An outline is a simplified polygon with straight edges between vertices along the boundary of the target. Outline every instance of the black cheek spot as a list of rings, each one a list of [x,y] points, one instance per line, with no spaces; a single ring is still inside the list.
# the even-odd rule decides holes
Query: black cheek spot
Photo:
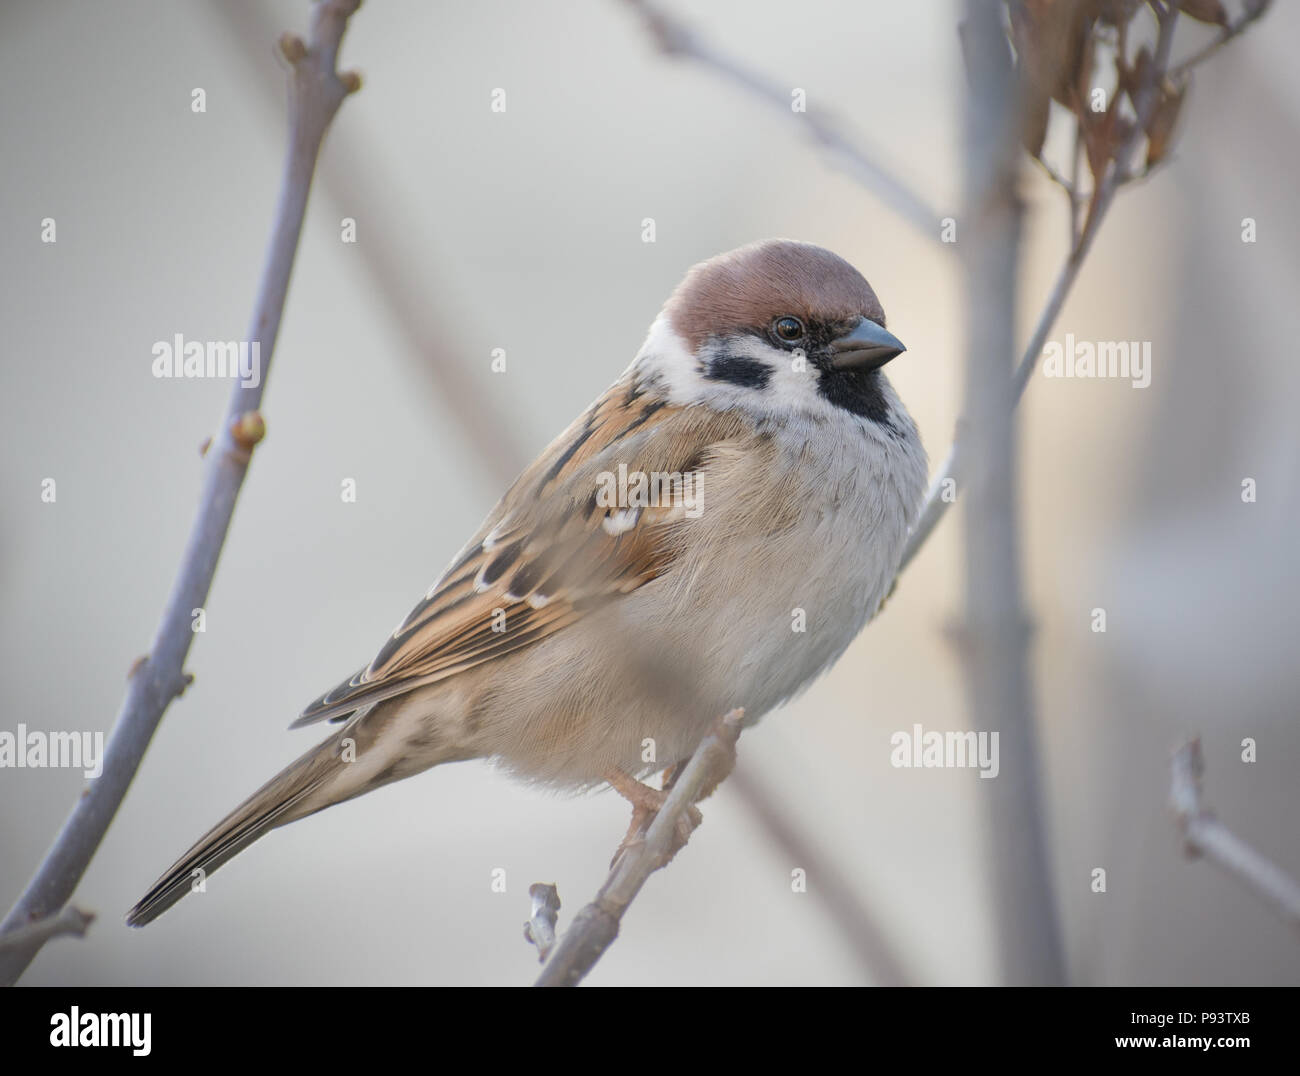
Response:
[[[724,382],[746,388],[763,389],[767,386],[771,378],[771,370],[761,361],[750,357],[723,353],[710,359],[705,374],[706,379]]]

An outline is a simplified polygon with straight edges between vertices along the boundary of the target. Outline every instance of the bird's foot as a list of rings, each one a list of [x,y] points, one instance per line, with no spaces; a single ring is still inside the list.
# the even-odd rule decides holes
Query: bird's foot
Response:
[[[619,770],[611,770],[606,775],[606,780],[617,793],[632,804],[633,812],[629,827],[610,864],[611,870],[626,852],[644,844],[646,833],[666,800],[681,767],[677,766],[664,771],[663,790],[655,789],[631,777]],[[685,845],[694,830],[703,821],[699,809],[691,805],[677,821],[674,831],[674,838],[665,858],[665,864]]]

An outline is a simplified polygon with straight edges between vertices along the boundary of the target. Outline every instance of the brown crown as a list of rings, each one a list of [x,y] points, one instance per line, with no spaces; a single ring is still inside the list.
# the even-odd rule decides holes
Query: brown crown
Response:
[[[766,240],[722,254],[693,266],[664,307],[673,327],[694,351],[712,334],[767,327],[775,318],[790,314],[806,321],[851,322],[864,316],[884,325],[883,311],[877,297],[863,276],[842,257],[815,245],[787,240]]]

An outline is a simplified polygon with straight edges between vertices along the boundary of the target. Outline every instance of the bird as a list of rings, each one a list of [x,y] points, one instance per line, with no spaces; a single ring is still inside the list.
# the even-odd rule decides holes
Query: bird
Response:
[[[275,828],[442,763],[485,758],[526,783],[574,792],[611,785],[640,812],[653,811],[664,795],[641,780],[686,762],[719,716],[740,707],[746,727],[795,695],[835,662],[878,609],[891,586],[927,485],[927,460],[916,425],[881,368],[907,349],[885,326],[884,308],[853,264],[819,245],[769,238],[693,265],[663,306],[628,369],[523,471],[474,535],[364,668],[308,705],[292,727],[330,721],[338,730],[256,790],[185,852],[126,915],[133,927],[151,922],[232,857]]]

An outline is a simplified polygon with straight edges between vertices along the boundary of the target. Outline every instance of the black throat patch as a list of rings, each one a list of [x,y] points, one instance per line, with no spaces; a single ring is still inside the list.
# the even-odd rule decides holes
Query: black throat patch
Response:
[[[875,422],[897,433],[890,419],[889,407],[884,395],[880,370],[859,371],[851,370],[838,370],[824,366],[819,373],[818,392],[831,403]]]

